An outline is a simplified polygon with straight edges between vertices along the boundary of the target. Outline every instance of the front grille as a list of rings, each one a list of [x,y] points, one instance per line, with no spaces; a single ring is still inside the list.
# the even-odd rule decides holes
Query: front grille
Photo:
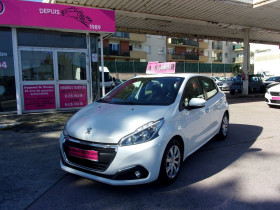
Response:
[[[273,96],[280,96],[280,92],[271,92],[269,93]]]
[[[63,147],[64,153],[66,160],[67,163],[74,166],[92,171],[104,171],[108,168],[115,157],[116,155],[116,149],[113,147],[107,147],[104,145],[93,145],[86,141],[83,141],[79,140],[79,141],[71,139],[72,138],[66,138],[63,144]],[[98,161],[93,161],[69,155],[69,147],[71,147],[83,150],[93,150],[98,152]]]
[[[271,100],[270,99],[271,103],[280,104],[280,100]]]

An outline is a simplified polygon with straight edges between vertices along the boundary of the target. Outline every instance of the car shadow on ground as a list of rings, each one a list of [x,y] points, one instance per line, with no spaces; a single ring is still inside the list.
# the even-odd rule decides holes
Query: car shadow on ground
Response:
[[[153,183],[135,186],[111,186],[89,180],[73,175],[68,175],[53,189],[44,196],[46,200],[52,200],[51,204],[48,209],[54,208],[58,205],[63,205],[64,208],[70,208],[76,205],[84,209],[98,208],[107,209],[157,209],[161,208],[170,209],[190,209],[197,208],[201,209],[234,207],[238,208],[253,208],[257,206],[272,208],[280,205],[280,202],[269,201],[261,202],[251,202],[236,198],[235,195],[239,193],[238,189],[240,184],[236,177],[231,177],[223,180],[217,183],[213,183],[209,186],[201,186],[201,183],[208,183],[211,178],[217,179],[225,169],[247,154],[258,153],[261,149],[251,147],[263,131],[263,127],[240,124],[231,124],[229,134],[226,140],[222,141],[214,138],[184,161],[182,169],[176,182],[168,186],[163,186],[157,183]],[[32,209],[40,208],[44,203],[39,201],[32,205]]]

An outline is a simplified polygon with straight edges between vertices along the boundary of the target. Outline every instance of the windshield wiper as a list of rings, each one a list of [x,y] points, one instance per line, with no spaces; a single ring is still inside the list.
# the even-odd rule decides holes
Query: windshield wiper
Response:
[[[128,105],[136,105],[136,103],[132,102],[121,101],[117,101],[109,104],[115,104]]]

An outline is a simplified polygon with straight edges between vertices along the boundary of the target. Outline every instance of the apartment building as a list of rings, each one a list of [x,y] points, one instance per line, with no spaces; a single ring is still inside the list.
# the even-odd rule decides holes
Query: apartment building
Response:
[[[227,64],[236,63],[243,63],[243,44],[224,41],[218,41],[187,38],[181,38],[153,35],[122,32],[117,32],[103,41],[104,55],[104,60],[111,61],[138,61],[149,62],[147,61],[172,62],[209,63],[223,63]]]
[[[186,38],[181,38],[169,37],[167,40],[167,47],[168,49],[166,59],[167,61],[184,62],[199,62],[201,63],[208,62],[208,55],[205,55],[205,51],[208,47],[208,43],[203,40],[194,39]]]
[[[139,34],[123,32],[115,32],[110,38],[104,39],[103,43],[104,53],[104,60],[111,61],[141,61],[145,62],[150,61],[155,61],[166,62],[166,36],[157,36],[153,35]]]

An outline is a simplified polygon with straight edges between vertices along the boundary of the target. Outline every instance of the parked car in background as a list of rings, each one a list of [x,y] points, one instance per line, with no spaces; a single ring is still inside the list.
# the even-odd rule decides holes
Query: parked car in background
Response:
[[[256,92],[265,93],[266,89],[266,87],[263,82],[261,78],[262,77],[259,77],[255,75],[249,75],[249,92],[253,93]]]
[[[223,90],[223,88],[222,88],[224,84],[227,85],[225,80],[224,82],[220,77],[216,77],[212,76],[211,77],[220,89],[221,90]],[[226,87],[225,88],[226,90]]]
[[[242,78],[240,75],[235,77],[232,80],[232,82],[230,88],[230,94],[233,95],[236,93],[240,93],[242,92],[243,84]]]
[[[108,68],[104,66],[104,82],[105,90],[106,94],[108,92],[115,87],[115,86],[114,82],[115,78],[111,76],[110,72]],[[102,68],[103,67],[99,66],[100,80],[100,86],[102,89]]]
[[[112,185],[131,185],[148,183],[159,179],[161,184],[172,184],[178,176],[184,160],[206,143],[213,137],[217,135],[223,140],[227,137],[229,125],[229,112],[226,97],[219,89],[211,78],[197,74],[167,74],[165,75],[149,75],[136,77],[121,84],[101,99],[90,104],[79,111],[68,120],[60,137],[60,150],[61,158],[60,165],[63,170],[93,180]]]
[[[276,82],[280,82],[280,76],[274,76],[269,78],[264,81],[264,84],[267,88],[268,85],[273,83]]]
[[[274,82],[267,85],[266,88],[268,89],[279,84],[280,84],[280,81],[276,81],[278,82]]]
[[[268,89],[267,90],[266,94],[265,95],[265,101],[270,107],[276,105],[276,106],[280,106],[280,84],[276,85]]]

